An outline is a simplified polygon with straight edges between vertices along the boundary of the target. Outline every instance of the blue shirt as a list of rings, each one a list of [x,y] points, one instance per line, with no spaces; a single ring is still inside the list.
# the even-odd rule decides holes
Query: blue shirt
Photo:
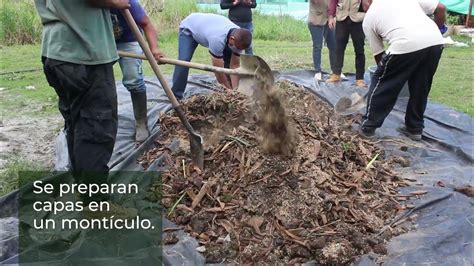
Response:
[[[132,31],[128,25],[120,10],[118,9],[110,9],[111,14],[113,26],[116,43],[135,42],[137,41]],[[146,18],[146,12],[140,4],[138,0],[130,0],[129,2],[130,6],[129,10],[138,26],[142,21],[145,16]]]

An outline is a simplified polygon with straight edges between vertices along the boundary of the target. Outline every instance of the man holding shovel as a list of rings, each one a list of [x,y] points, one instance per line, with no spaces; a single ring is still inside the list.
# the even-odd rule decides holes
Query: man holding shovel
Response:
[[[413,140],[421,140],[424,123],[423,117],[432,83],[443,49],[443,38],[440,32],[444,27],[445,7],[436,0],[363,0],[363,6],[367,12],[363,24],[363,28],[369,42],[378,66],[372,80],[367,99],[367,107],[363,122],[360,129],[361,134],[368,137],[374,136],[376,128],[380,127],[386,117],[391,111],[404,84],[408,81],[410,96],[406,110],[405,123],[399,130]],[[387,40],[390,46],[385,53],[383,40]],[[428,16],[424,14],[434,14],[434,22]]]
[[[239,27],[224,16],[214,14],[194,13],[184,19],[181,23],[179,29],[179,36],[178,59],[190,62],[196,49],[199,44],[209,49],[210,54],[213,66],[235,69],[240,66],[239,55],[251,45],[252,35],[250,31]],[[189,68],[176,65],[173,74],[173,85],[172,90],[177,99],[182,99],[187,83]],[[237,89],[239,81],[238,75],[229,77],[224,74],[216,72],[215,75],[218,82],[228,89]]]
[[[122,81],[123,84],[131,94],[132,103],[136,126],[135,140],[141,142],[148,138],[149,132],[147,125],[147,103],[146,86],[143,78],[142,63],[141,59],[121,57],[119,61],[123,76]],[[119,9],[111,9],[112,20],[117,48],[120,51],[130,52],[136,54],[142,54],[142,50],[140,46]],[[130,7],[129,10],[138,26],[142,29],[146,37],[149,46],[157,62],[164,55],[157,46],[157,32],[143,8],[137,0],[129,0]]]
[[[112,30],[109,8],[127,9],[129,5],[128,0],[57,0],[53,1],[41,0],[35,0],[35,5],[43,25],[42,52],[41,51],[44,72],[48,82],[54,89],[59,99],[58,103],[60,111],[65,121],[65,128],[72,173],[76,183],[93,184],[106,184],[109,170],[108,163],[111,157],[116,139],[117,127],[117,97],[113,69],[113,65],[118,59],[117,51]],[[134,217],[135,211],[111,204],[110,214],[120,217]],[[86,204],[92,201],[104,201],[109,199],[109,194],[95,194],[92,198],[81,194],[83,200]]]

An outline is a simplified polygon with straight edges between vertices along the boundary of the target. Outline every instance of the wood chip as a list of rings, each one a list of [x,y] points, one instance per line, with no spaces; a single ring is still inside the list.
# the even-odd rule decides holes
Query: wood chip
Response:
[[[195,200],[196,196],[196,195],[192,190],[188,189],[187,191],[186,189],[186,192],[189,198],[193,201]]]
[[[231,141],[226,144],[224,146],[220,151],[222,154],[227,148],[231,147],[229,146],[231,145],[236,141]]]
[[[197,207],[205,195],[206,195],[211,184],[210,182],[206,182],[201,188],[198,194],[194,199],[192,202],[192,204],[191,208],[194,209]]]
[[[250,175],[254,172],[260,168],[264,161],[265,160],[262,160],[258,162],[248,171],[248,173],[246,174]]]
[[[207,212],[226,212],[226,211],[238,208],[240,206],[228,206],[224,208],[216,207],[212,208],[208,208],[204,210]]]
[[[265,219],[259,216],[255,216],[250,218],[246,221],[247,226],[248,225],[251,226],[258,235],[262,235],[262,234],[260,230],[260,226],[264,223]]]
[[[420,190],[416,191],[410,192],[411,195],[423,195],[428,193],[428,191],[423,190]]]

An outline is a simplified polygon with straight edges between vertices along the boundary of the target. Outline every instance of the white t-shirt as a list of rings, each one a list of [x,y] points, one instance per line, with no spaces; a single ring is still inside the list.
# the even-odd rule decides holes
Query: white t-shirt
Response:
[[[431,46],[443,44],[443,38],[435,22],[428,17],[427,14],[432,14],[438,5],[439,0],[374,0],[366,14],[363,23],[364,32],[368,40],[374,55],[381,54],[384,50],[383,39],[389,43],[388,53],[393,54],[405,54],[420,50]]]

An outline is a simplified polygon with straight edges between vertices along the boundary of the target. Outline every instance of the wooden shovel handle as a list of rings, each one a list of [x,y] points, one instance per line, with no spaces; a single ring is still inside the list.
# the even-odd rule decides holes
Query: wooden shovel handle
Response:
[[[243,71],[240,69],[230,69],[218,67],[197,63],[190,62],[179,60],[167,58],[160,58],[159,61],[161,63],[169,64],[187,67],[201,70],[211,72],[216,72],[230,75],[247,76],[254,76],[254,73]],[[136,58],[138,59],[147,60],[147,56],[123,51],[119,51],[119,56],[124,57]]]
[[[179,103],[174,95],[165,78],[161,72],[157,63],[152,53],[133,18],[129,10],[125,8],[122,12],[124,17],[132,31],[134,35],[137,39],[145,55],[158,79],[170,101],[177,114],[181,121],[188,131],[192,134],[196,134],[193,129],[186,117]]]

